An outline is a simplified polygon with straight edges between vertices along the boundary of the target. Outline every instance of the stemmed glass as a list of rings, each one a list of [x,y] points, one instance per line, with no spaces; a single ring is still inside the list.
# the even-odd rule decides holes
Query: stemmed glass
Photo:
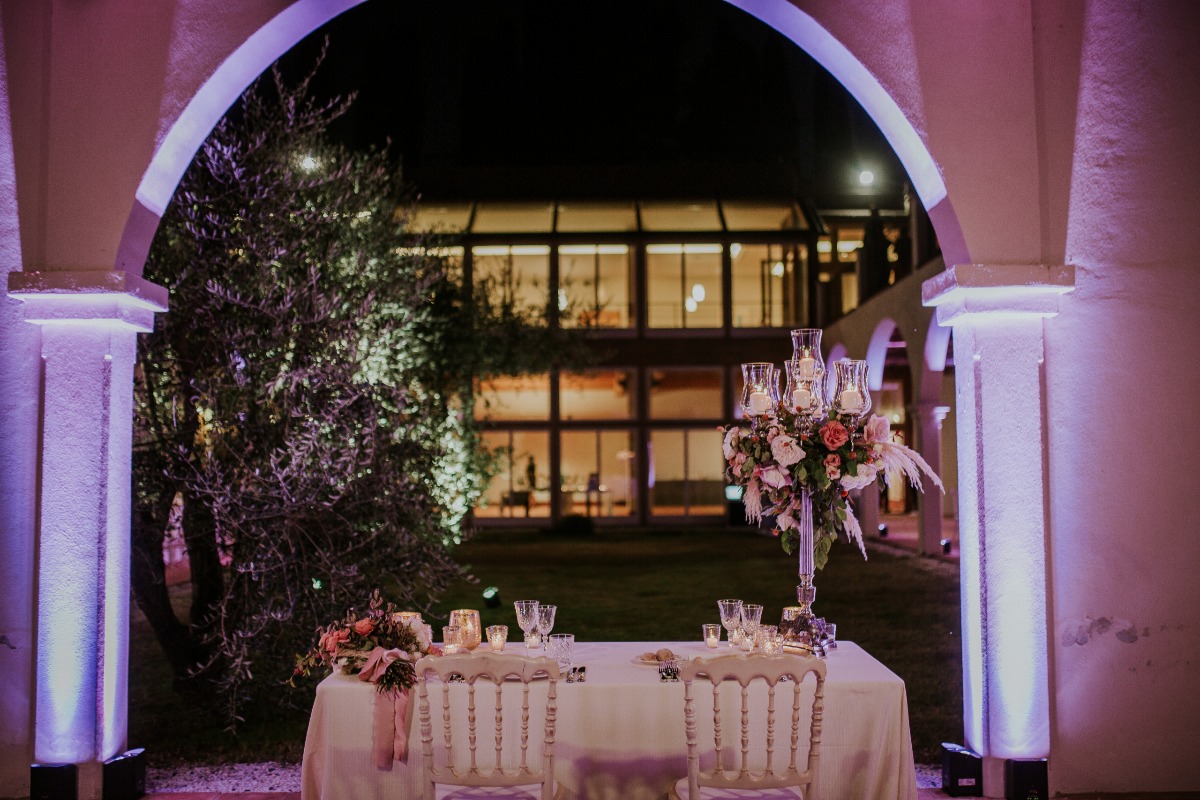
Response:
[[[749,647],[743,649],[752,650],[754,645],[757,632],[761,621],[761,617],[763,610],[763,606],[755,604],[743,604],[741,608],[741,625],[745,637],[745,641],[749,643]]]
[[[729,646],[732,650],[734,646],[732,638],[733,632],[741,623],[742,601],[733,599],[718,600],[718,605],[722,627],[726,630],[729,641]]]
[[[538,625],[539,619],[539,600],[521,600],[514,602],[518,626],[524,632],[524,639],[527,650],[537,649],[538,640],[533,632]]]
[[[552,630],[554,625],[556,609],[556,605],[540,605],[537,614],[537,629],[541,642],[545,645],[547,638]]]

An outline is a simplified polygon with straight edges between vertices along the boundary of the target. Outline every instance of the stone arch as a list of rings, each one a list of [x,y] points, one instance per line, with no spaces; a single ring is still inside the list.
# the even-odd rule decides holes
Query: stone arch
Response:
[[[898,326],[894,320],[888,317],[883,317],[876,325],[870,338],[864,358],[868,366],[868,386],[873,391],[879,391],[882,387],[883,376],[889,343]]]
[[[242,92],[273,62],[323,24],[366,0],[296,0],[258,29],[231,53],[194,95],[158,145],[141,180],[118,249],[118,267],[139,277],[158,223],[185,169],[210,131]],[[725,0],[787,37],[829,71],[855,97],[879,127],[899,157],[935,227],[948,263],[966,262],[968,258],[963,233],[950,203],[940,169],[919,133],[890,94],[853,53],[815,19],[786,0]]]

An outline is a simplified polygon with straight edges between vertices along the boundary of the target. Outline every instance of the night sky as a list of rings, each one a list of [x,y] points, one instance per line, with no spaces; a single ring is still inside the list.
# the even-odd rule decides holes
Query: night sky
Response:
[[[336,137],[356,149],[386,144],[418,191],[435,196],[541,193],[646,195],[656,193],[803,194],[823,205],[865,205],[853,178],[860,163],[874,165],[893,204],[904,178],[900,164],[871,120],[838,83],[801,50],[755,19],[719,0],[626,0],[545,2],[494,0],[398,2],[372,1],[346,12],[296,47],[280,62],[290,74],[311,66],[327,34],[331,46],[315,83],[318,95],[359,93],[354,109],[333,129]]]

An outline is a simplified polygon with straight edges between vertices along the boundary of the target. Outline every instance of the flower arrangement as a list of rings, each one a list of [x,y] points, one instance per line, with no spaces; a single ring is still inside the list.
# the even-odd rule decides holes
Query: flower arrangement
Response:
[[[418,616],[401,616],[392,602],[385,604],[378,589],[371,596],[367,613],[361,616],[351,608],[343,618],[317,630],[317,643],[313,648],[297,657],[293,678],[311,674],[314,669],[342,666],[349,672],[358,672],[368,668],[374,673],[370,678],[381,692],[411,688],[415,681],[414,662],[422,655],[429,654],[433,647]]]
[[[849,500],[849,491],[867,486],[882,475],[887,482],[889,474],[899,472],[918,490],[922,474],[929,476],[940,489],[942,483],[918,453],[892,439],[888,420],[874,415],[861,426],[855,417],[834,413],[822,421],[798,414],[781,405],[774,415],[753,415],[748,428],[736,425],[721,428],[727,480],[742,487],[747,521],[760,523],[764,515],[772,515],[785,552],[792,553],[800,536],[801,494],[805,489],[810,493],[813,522],[813,566],[823,569],[833,542],[841,532],[866,555],[861,528]]]

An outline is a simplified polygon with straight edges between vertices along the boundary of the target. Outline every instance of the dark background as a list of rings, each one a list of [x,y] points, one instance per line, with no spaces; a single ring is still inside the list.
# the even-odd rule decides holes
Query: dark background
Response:
[[[313,85],[318,95],[359,93],[353,109],[334,128],[335,137],[354,148],[387,147],[409,182],[428,197],[701,196],[800,195],[823,207],[899,206],[905,173],[882,135],[856,101],[826,72],[794,44],[745,13],[719,0],[627,0],[548,2],[496,0],[371,0],[332,20],[280,60],[286,75],[300,75],[312,65],[328,35],[330,49]],[[869,191],[856,182],[859,169],[871,167],[878,179]]]

